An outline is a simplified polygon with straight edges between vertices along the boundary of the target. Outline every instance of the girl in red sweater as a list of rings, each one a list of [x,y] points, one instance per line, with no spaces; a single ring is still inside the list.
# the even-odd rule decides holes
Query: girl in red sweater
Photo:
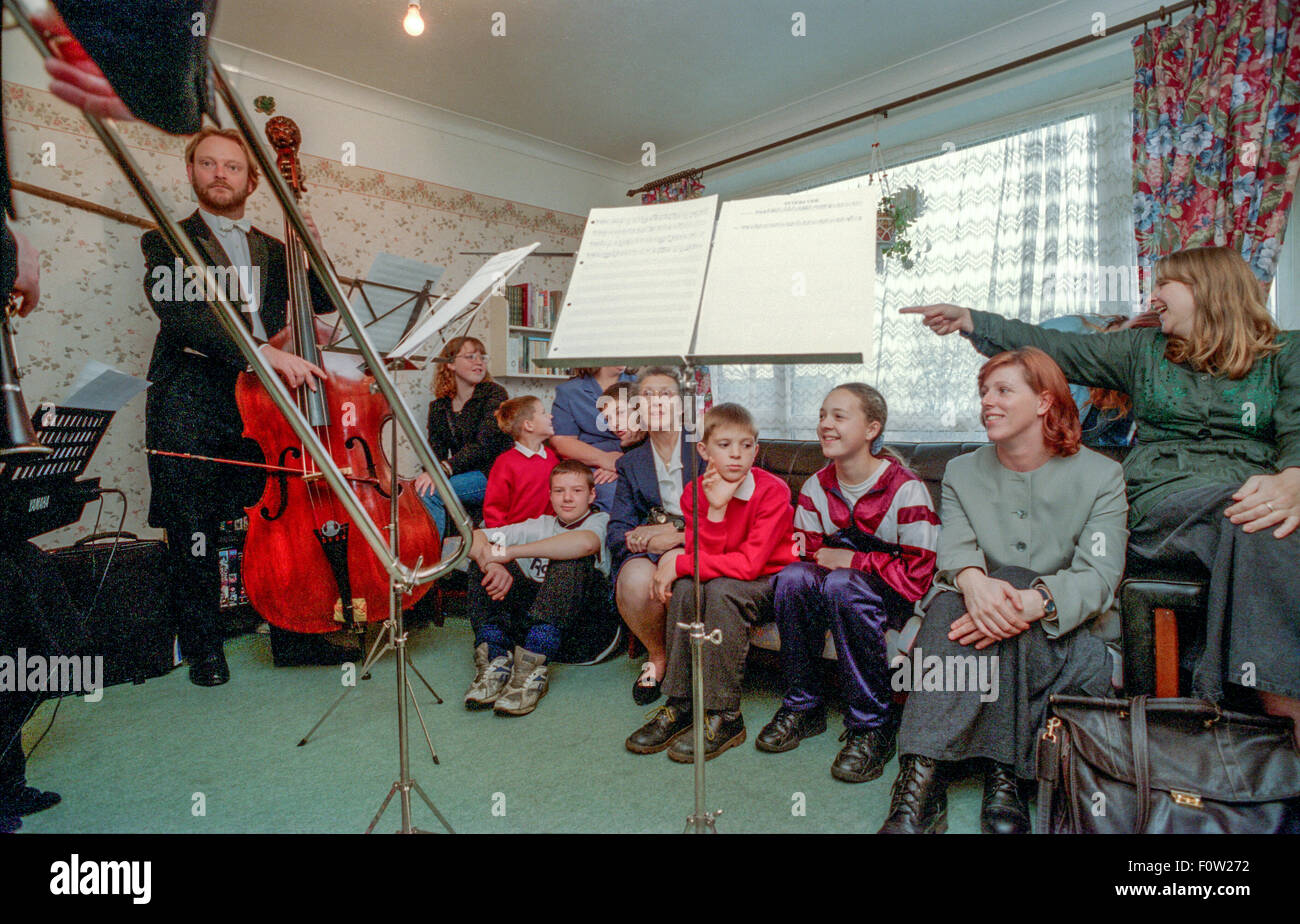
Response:
[[[699,452],[709,465],[700,477],[699,568],[702,590],[701,616],[707,631],[721,630],[721,645],[704,645],[706,760],[746,740],[746,731],[740,709],[740,690],[749,641],[748,626],[772,619],[773,575],[795,560],[792,525],[791,491],[781,478],[753,466],[758,447],[758,431],[750,414],[738,404],[720,404],[705,414]],[[687,484],[680,504],[685,521],[686,548],[667,551],[657,565],[653,590],[668,607],[668,659],[662,689],[668,698],[647,723],[627,738],[626,747],[635,753],[653,753],[668,749],[670,758],[681,763],[694,760],[692,724],[690,639],[677,624],[694,622],[693,552],[693,490]]]

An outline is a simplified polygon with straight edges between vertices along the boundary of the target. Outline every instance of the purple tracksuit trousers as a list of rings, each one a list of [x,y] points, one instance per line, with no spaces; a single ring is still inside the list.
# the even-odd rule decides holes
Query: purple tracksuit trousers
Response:
[[[780,661],[786,687],[785,706],[797,712],[819,707],[824,698],[820,658],[828,628],[834,641],[845,709],[845,728],[856,731],[880,726],[896,718],[886,652],[885,631],[894,623],[890,615],[902,599],[877,576],[849,568],[829,570],[812,563],[799,562],[786,566],[775,578],[774,608],[780,635]]]

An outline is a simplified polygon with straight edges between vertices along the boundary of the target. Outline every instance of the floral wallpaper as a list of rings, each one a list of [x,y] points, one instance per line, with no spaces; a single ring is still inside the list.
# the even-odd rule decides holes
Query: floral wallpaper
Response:
[[[140,229],[107,217],[23,193],[15,193],[19,228],[41,252],[42,296],[37,312],[14,325],[26,401],[32,410],[40,401],[62,399],[86,361],[94,358],[135,376],[145,376],[158,326],[144,293]],[[540,251],[573,252],[579,243],[586,218],[304,154],[301,161],[308,188],[302,201],[317,223],[340,276],[364,276],[377,252],[387,252],[443,267],[442,288],[453,292],[486,258],[461,255],[461,251],[499,251],[541,241]],[[3,81],[2,95],[13,179],[145,218],[149,217],[126,180],[81,116],[43,90]],[[144,397],[139,396],[118,413],[85,474],[126,493],[128,508],[124,528],[139,535],[155,535],[145,522],[149,488],[144,450]],[[183,166],[184,138],[167,135],[142,125],[125,125],[121,131],[132,153],[178,218],[196,208]],[[512,280],[564,289],[573,265],[570,257],[530,258]],[[282,238],[282,216],[265,184],[250,197],[248,212],[255,226]],[[424,421],[432,373],[403,373],[398,382],[418,421]],[[98,505],[89,505],[80,524],[41,537],[42,546],[61,546],[93,530]],[[512,394],[533,393],[552,399],[554,381],[510,377],[502,382]],[[120,514],[119,501],[107,498],[100,529],[115,528]],[[482,331],[485,321],[476,320],[471,330]]]

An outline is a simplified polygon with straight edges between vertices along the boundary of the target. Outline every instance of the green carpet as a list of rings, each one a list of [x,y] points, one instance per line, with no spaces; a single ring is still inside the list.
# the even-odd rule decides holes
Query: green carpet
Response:
[[[246,635],[226,642],[232,682],[210,690],[190,685],[185,667],[143,685],[110,687],[97,704],[74,697],[64,700],[54,725],[29,762],[29,782],[62,793],[62,805],[25,819],[23,832],[362,832],[398,775],[394,669],[391,654],[357,687],[307,747],[294,746],[342,690],[338,667],[274,668],[266,636]],[[465,710],[460,700],[472,676],[471,633],[465,620],[452,617],[442,629],[427,625],[411,633],[413,662],[447,701],[439,707],[413,677],[417,697],[442,764],[434,767],[413,710],[410,743],[412,775],[458,832],[680,832],[693,806],[693,769],[659,755],[639,756],[626,751],[622,743],[647,712],[631,702],[630,689],[639,665],[622,656],[595,667],[555,666],[549,693],[532,715],[515,719]],[[707,764],[707,808],[723,810],[717,825],[722,833],[872,833],[885,818],[896,762],[875,782],[849,786],[829,776],[842,718],[833,711],[827,732],[780,756],[759,753],[752,741],[780,703],[777,677],[752,658],[743,705],[749,740]],[[979,782],[967,779],[950,787],[950,832],[978,831]],[[55,707],[44,703],[24,732],[30,749]],[[442,830],[429,808],[413,796],[413,817],[418,827]],[[376,830],[392,832],[401,821],[396,798]]]

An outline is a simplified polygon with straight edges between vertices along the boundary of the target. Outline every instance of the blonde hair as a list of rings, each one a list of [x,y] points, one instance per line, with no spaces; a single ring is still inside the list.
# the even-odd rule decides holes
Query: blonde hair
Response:
[[[499,428],[513,438],[517,440],[525,422],[533,417],[537,410],[543,407],[541,399],[535,396],[521,396],[504,401],[493,413]]]
[[[455,395],[457,390],[455,373],[451,367],[452,363],[466,343],[472,343],[480,353],[486,354],[486,348],[482,341],[472,336],[459,336],[447,342],[438,356],[449,361],[437,363],[433,386],[435,400]],[[489,383],[494,381],[489,373],[485,373],[482,382]]]
[[[1188,339],[1169,337],[1165,354],[1171,362],[1188,364],[1197,371],[1239,379],[1245,376],[1259,358],[1278,352],[1282,348],[1276,339],[1280,330],[1266,310],[1263,287],[1238,252],[1228,247],[1203,247],[1178,251],[1159,260],[1155,268],[1157,285],[1167,281],[1181,282],[1191,288],[1195,309],[1192,336]]]
[[[223,137],[237,144],[242,150],[246,160],[250,194],[256,187],[260,178],[259,170],[248,143],[240,132],[234,128],[219,129],[209,126],[202,129],[190,138],[185,148],[184,157],[187,165],[193,166],[196,148],[204,141],[212,137]]]

